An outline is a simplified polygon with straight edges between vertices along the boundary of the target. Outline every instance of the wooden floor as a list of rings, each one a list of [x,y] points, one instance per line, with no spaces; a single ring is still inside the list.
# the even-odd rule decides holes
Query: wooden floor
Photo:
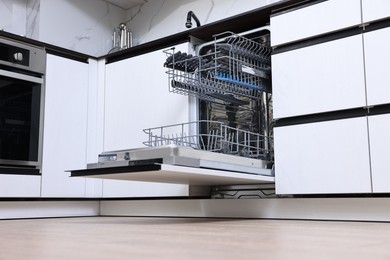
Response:
[[[17,259],[150,259],[270,259],[390,259],[390,223],[346,222],[312,221],[223,219],[162,218],[106,217],[91,217],[87,218],[61,218],[18,220],[0,220],[0,260]]]

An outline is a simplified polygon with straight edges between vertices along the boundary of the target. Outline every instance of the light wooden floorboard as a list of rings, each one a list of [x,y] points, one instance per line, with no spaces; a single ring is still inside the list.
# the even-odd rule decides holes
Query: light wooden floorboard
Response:
[[[374,259],[390,259],[390,223],[315,221],[273,220],[223,219],[111,217],[86,217],[82,218],[62,218],[7,220],[0,221],[0,260],[35,259],[268,259]]]

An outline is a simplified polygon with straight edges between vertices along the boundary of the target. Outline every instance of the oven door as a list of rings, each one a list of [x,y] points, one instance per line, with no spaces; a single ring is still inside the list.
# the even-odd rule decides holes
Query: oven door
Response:
[[[3,170],[6,167],[20,167],[37,169],[41,168],[42,147],[43,105],[44,87],[43,89],[44,80],[42,75],[33,76],[0,69],[0,166]]]

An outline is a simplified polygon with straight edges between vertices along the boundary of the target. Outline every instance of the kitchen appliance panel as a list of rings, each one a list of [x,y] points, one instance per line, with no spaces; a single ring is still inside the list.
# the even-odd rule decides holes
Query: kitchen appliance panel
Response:
[[[0,38],[0,48],[2,53],[0,56],[0,159],[1,173],[26,174],[30,168],[30,174],[38,174],[40,170],[42,158],[42,152],[44,92],[45,53],[43,49]]]
[[[209,186],[210,185],[221,185],[244,184],[274,183],[274,176],[267,176],[251,174],[245,174],[237,172],[209,169],[202,169],[190,167],[167,164],[160,164],[158,165],[148,165],[135,169],[131,167],[115,167],[107,170],[107,174],[102,173],[101,169],[88,169],[86,174],[84,169],[80,174],[77,170],[72,172],[73,177],[81,176],[85,177],[133,181],[167,183]]]

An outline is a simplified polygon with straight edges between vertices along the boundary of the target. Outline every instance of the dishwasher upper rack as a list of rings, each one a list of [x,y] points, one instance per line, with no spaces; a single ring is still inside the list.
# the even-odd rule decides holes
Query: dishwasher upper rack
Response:
[[[270,93],[271,91],[270,77],[271,71],[271,48],[267,42],[258,42],[230,32],[225,32],[214,36],[214,42],[208,48],[208,52],[202,55],[197,56],[187,55],[186,53],[178,52],[173,48],[164,51],[168,56],[164,66],[168,68],[167,72],[169,80],[170,91],[176,93],[195,96],[201,99],[212,101],[217,98],[230,103],[232,100],[231,95],[238,98],[245,97],[252,99],[258,99],[263,92]]]
[[[231,127],[221,122],[208,120],[200,120],[192,122],[169,125],[145,129],[143,130],[148,136],[148,140],[142,143],[149,147],[163,146],[172,144],[180,146],[189,147],[199,150],[203,150],[220,153],[236,155],[244,157],[260,159],[269,161],[273,161],[273,147],[271,138],[260,134],[241,129]],[[206,133],[202,134],[199,133],[201,128],[207,128]]]

